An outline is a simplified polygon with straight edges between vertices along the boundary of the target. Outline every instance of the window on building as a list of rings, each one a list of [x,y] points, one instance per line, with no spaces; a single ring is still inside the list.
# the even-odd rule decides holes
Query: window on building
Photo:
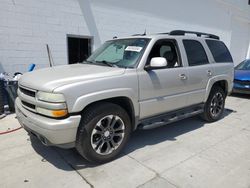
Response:
[[[189,66],[195,66],[199,65],[208,64],[209,62],[205,51],[201,43],[197,41],[193,40],[183,40],[183,42],[187,56],[188,60]]]
[[[77,62],[82,62],[88,58],[91,54],[92,43],[91,38],[84,37],[74,36],[69,35],[67,38],[68,48],[68,63],[70,64],[79,63]]]
[[[214,58],[215,62],[219,63],[228,62],[233,62],[232,56],[231,55],[229,51],[223,42],[219,41],[211,40],[206,40],[206,42]]]

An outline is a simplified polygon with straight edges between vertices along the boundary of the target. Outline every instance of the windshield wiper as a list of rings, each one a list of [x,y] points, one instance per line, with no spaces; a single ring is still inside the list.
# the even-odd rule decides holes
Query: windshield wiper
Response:
[[[96,61],[94,62],[98,63],[111,67],[118,67],[118,66],[112,63],[108,62],[104,60],[102,61]]]
[[[97,64],[101,65],[100,64],[111,67],[119,67],[119,66],[113,63],[108,62],[104,60],[102,61],[94,61],[86,60],[81,63],[90,64],[99,65]]]
[[[90,64],[94,64],[96,62],[93,61],[85,60],[82,62],[80,63]]]

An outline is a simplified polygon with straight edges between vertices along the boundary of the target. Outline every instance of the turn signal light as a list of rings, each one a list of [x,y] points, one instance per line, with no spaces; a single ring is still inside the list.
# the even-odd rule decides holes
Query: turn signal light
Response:
[[[53,110],[52,113],[53,117],[63,117],[67,115],[68,114],[67,110]]]

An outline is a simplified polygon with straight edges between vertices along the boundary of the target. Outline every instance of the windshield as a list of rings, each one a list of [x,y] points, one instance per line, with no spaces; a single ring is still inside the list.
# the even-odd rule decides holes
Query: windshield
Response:
[[[84,62],[82,63],[86,63],[101,64],[109,66],[126,67],[135,67],[138,61],[142,55],[149,41],[149,39],[143,38],[133,38],[131,39],[121,39],[109,41],[106,42],[99,48]]]
[[[246,60],[244,61],[234,68],[237,70],[250,70],[250,60]]]

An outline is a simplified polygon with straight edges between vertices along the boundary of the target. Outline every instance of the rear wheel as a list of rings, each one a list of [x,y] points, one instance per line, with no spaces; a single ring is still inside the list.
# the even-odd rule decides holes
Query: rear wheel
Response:
[[[97,163],[102,163],[107,162],[114,159],[121,151],[123,149],[129,138],[131,130],[131,124],[130,119],[126,111],[118,105],[110,103],[102,102],[103,103],[98,103],[92,106],[85,111],[83,115],[82,120],[79,126],[77,135],[76,148],[81,155],[89,161]]]
[[[217,86],[213,87],[208,98],[207,102],[205,103],[204,112],[202,115],[203,119],[204,119],[209,122],[213,122],[219,120],[223,114],[224,111],[225,101],[226,96],[224,90],[220,87]]]

